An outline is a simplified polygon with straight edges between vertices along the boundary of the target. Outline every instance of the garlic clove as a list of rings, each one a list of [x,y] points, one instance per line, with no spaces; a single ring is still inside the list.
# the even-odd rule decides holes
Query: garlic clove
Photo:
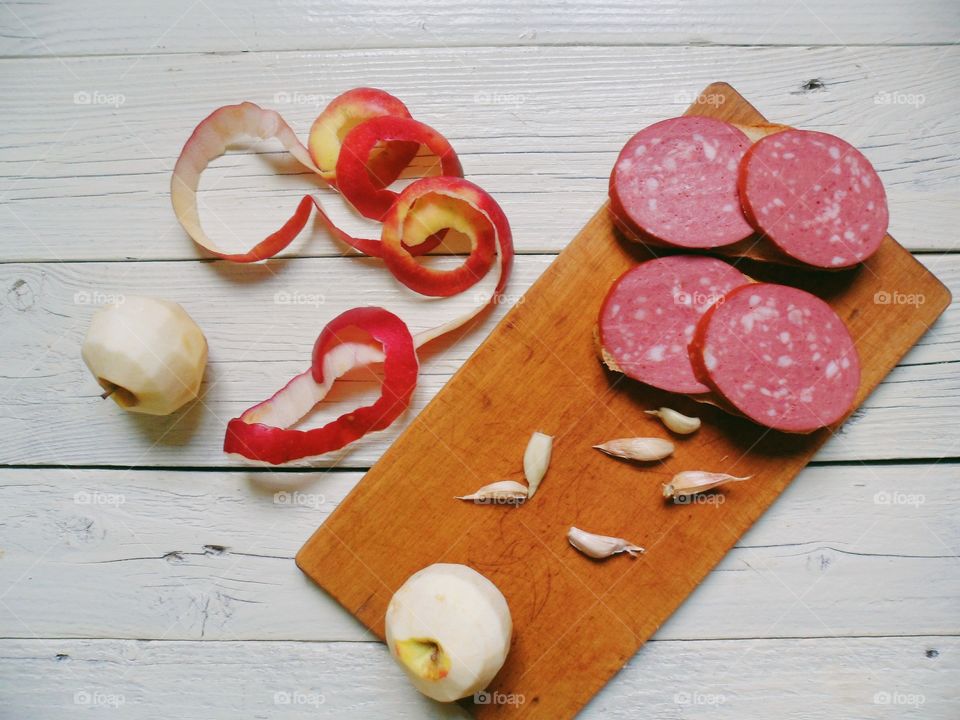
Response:
[[[523,461],[524,473],[528,486],[527,497],[532,498],[540,484],[548,468],[552,453],[553,437],[537,431],[532,434],[525,451]]]
[[[455,499],[474,502],[478,504],[519,504],[528,498],[528,488],[517,481],[505,480],[489,484],[468,495],[455,497]]]
[[[674,444],[668,440],[661,438],[623,438],[608,441],[594,447],[609,455],[621,458],[649,462],[663,459],[671,455],[675,448]]]
[[[729,482],[744,481],[754,476],[737,477],[724,473],[715,473],[703,471],[682,471],[674,476],[669,484],[663,485],[663,497],[668,498],[680,498],[685,497],[709,490]]]
[[[594,534],[572,526],[567,533],[568,542],[576,549],[588,556],[597,559],[602,559],[623,552],[635,557],[639,553],[645,553],[644,549],[631,543],[625,539]]]
[[[677,411],[666,407],[662,407],[656,410],[649,410],[645,411],[646,414],[658,417],[665,426],[672,431],[679,434],[689,434],[694,432],[701,427],[701,419],[684,415]]]

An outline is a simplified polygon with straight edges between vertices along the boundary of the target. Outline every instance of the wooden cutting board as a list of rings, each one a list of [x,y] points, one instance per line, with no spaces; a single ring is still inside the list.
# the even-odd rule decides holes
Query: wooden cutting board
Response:
[[[512,651],[489,690],[522,696],[522,704],[469,704],[477,718],[568,718],[574,716],[664,622],[809,461],[832,432],[826,429],[807,436],[791,436],[765,430],[716,410],[645,387],[604,370],[597,359],[592,332],[604,294],[616,276],[649,255],[614,232],[605,204],[459,371],[298,553],[297,565],[382,639],[388,599],[410,574],[434,562],[466,563],[496,582],[510,603],[515,629]],[[824,297],[848,324],[863,361],[858,406],[950,303],[950,292],[889,235],[877,253],[861,268],[832,274],[740,262],[740,268],[756,278],[796,285]],[[704,426],[693,436],[676,439],[677,453],[665,463],[643,468],[604,456],[591,445],[617,437],[667,435],[664,427],[641,411],[665,404],[704,418]],[[556,436],[552,464],[537,496],[522,507],[480,506],[452,499],[498,479],[522,479],[522,455],[530,433],[536,429]],[[724,488],[709,504],[675,505],[662,500],[661,484],[683,469],[722,471],[756,478]],[[686,114],[708,115],[749,126],[765,119],[728,84],[716,83],[707,88]],[[564,537],[571,524],[598,533],[624,537],[648,549],[642,557],[616,556],[600,563],[573,551]],[[623,128],[625,140],[638,128]]]

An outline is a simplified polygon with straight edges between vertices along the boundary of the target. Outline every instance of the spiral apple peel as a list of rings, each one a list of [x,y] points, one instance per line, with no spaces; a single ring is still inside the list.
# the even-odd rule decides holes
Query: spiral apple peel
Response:
[[[502,291],[511,270],[513,251],[509,222],[497,202],[479,187],[463,179],[459,159],[447,140],[436,130],[412,118],[404,104],[384,91],[359,87],[335,98],[314,122],[306,147],[279,114],[248,102],[219,108],[197,126],[178,158],[171,182],[171,199],[177,218],[190,237],[212,255],[231,262],[248,263],[269,259],[287,247],[314,215],[332,236],[363,254],[380,259],[402,284],[423,295],[446,298],[494,278],[472,309],[413,335],[397,317],[380,308],[358,308],[335,318],[319,335],[311,369],[294,378],[274,395],[229,422],[223,449],[249,458],[275,464],[339,449],[369,432],[387,427],[409,406],[418,368],[416,349],[474,319]],[[234,142],[249,137],[262,139],[275,138],[302,166],[319,175],[360,214],[383,222],[380,240],[354,237],[335,226],[314,195],[304,195],[292,215],[279,229],[243,253],[228,252],[208,237],[201,224],[197,195],[202,171]],[[382,362],[391,368],[380,399],[374,405],[347,413],[323,427],[304,431],[289,429],[328,394],[334,380],[352,369]],[[460,267],[446,271],[421,266],[414,258],[435,249],[451,228],[465,234],[472,249]],[[417,179],[398,194],[387,187],[409,164],[422,144],[436,156],[441,176]],[[370,331],[371,343],[327,342],[346,326]]]

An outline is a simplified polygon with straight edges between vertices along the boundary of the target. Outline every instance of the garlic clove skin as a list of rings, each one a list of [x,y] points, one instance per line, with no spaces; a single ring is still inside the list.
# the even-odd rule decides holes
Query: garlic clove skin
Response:
[[[608,441],[602,444],[593,447],[615,457],[647,462],[660,460],[670,456],[674,451],[675,447],[673,443],[663,438],[622,438]]]
[[[140,296],[126,296],[120,303],[99,308],[94,314],[80,351],[84,362],[108,396],[125,410],[152,415],[168,415],[197,397],[206,366],[208,349],[205,337],[195,322],[179,304],[164,299]]]
[[[512,619],[506,599],[496,585],[483,575],[464,565],[439,563],[429,566],[412,575],[395,593],[388,606],[385,619],[386,641],[392,656],[401,666],[414,686],[425,695],[441,702],[450,702],[470,696],[486,687],[501,668],[509,652],[512,635]]]
[[[570,545],[589,557],[597,559],[603,559],[619,553],[625,552],[634,557],[645,552],[644,548],[637,546],[622,538],[599,535],[587,532],[572,526],[568,531],[567,538]]]
[[[532,498],[539,486],[549,466],[552,454],[553,437],[537,431],[532,434],[525,451],[523,460],[524,474],[528,484],[528,497]]]
[[[663,485],[663,497],[668,498],[682,498],[709,490],[727,483],[749,480],[752,476],[737,477],[724,473],[715,473],[703,471],[682,471],[674,476],[669,484]]]
[[[656,410],[647,410],[645,413],[659,418],[665,427],[678,434],[690,434],[701,428],[701,420],[696,417],[692,417],[684,415],[677,411],[666,407],[662,407]]]
[[[472,501],[478,504],[520,504],[528,498],[528,488],[519,482],[508,480],[504,480],[487,485],[468,495],[455,497],[455,499],[466,501]]]

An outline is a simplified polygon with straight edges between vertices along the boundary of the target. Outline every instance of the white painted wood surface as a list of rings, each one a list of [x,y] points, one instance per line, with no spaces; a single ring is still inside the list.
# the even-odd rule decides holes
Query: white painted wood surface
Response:
[[[441,707],[410,691],[400,672],[378,645],[363,643],[104,641],[79,640],[0,640],[0,674],[18,680],[0,688],[0,703],[23,710],[22,718],[79,717],[86,709],[104,716],[149,720],[170,715],[184,720],[250,718],[353,718],[393,720],[469,717],[456,705]],[[705,717],[732,720],[791,717],[813,720],[915,718],[954,718],[960,642],[956,637],[909,637],[886,638],[764,639],[705,641],[650,641],[588,706],[582,716],[629,720],[641,717],[674,720]]]
[[[216,106],[248,99],[280,110],[303,137],[320,105],[347,87],[376,84],[400,95],[416,115],[444,132],[458,148],[468,175],[500,198],[514,226],[519,256],[509,294],[515,301],[602,202],[608,170],[621,144],[639,126],[678,113],[707,82],[727,79],[772,119],[836,133],[859,145],[879,168],[890,196],[892,233],[956,291],[960,286],[959,226],[960,6],[953,2],[743,2],[464,2],[415,6],[384,0],[258,3],[209,0],[78,2],[0,4],[0,108],[6,121],[0,155],[0,718],[63,718],[94,709],[114,716],[410,718],[462,716],[426,701],[405,684],[379,644],[295,568],[292,555],[411,419],[334,458],[300,464],[296,471],[249,469],[219,452],[225,422],[305,367],[313,338],[326,319],[358,303],[387,304],[420,329],[454,313],[470,296],[428,305],[397,286],[375,261],[347,257],[320,232],[297,240],[280,263],[244,268],[203,260],[168,209],[169,171],[191,127]],[[587,708],[583,717],[956,718],[960,680],[960,480],[957,421],[960,328],[952,307],[857,414],[650,642]],[[159,294],[183,302],[209,335],[212,356],[202,403],[168,420],[128,416],[100,399],[77,354],[93,306],[114,294]],[[218,160],[203,184],[210,232],[239,249],[281,224],[302,193],[317,189],[311,177],[267,145]],[[498,306],[469,332],[428,352],[411,417],[437,392],[506,310]],[[354,377],[333,398],[353,401],[376,392],[372,384]],[[326,205],[352,230],[366,228],[331,199]],[[284,293],[323,296],[316,304],[283,304]]]
[[[361,472],[285,473],[81,470],[11,469],[0,482],[14,544],[7,544],[0,568],[0,584],[13,585],[2,602],[15,612],[17,622],[4,633],[14,637],[130,638],[159,637],[169,640],[369,640],[364,628],[301,574],[291,560],[307,536],[332,512],[361,476]],[[852,635],[960,634],[960,616],[951,610],[960,594],[955,548],[960,541],[960,519],[950,513],[960,501],[960,466],[942,465],[819,466],[807,469],[659,632],[656,638],[675,640]],[[655,473],[638,471],[638,483],[663,481]],[[62,588],[70,588],[71,603],[63,603]]]
[[[325,101],[353,85],[376,84],[402,97],[416,117],[444,131],[461,155],[466,174],[498,197],[511,220],[519,252],[558,252],[600,205],[617,151],[637,128],[684,111],[703,86],[726,78],[770,118],[835,133],[858,145],[877,166],[891,198],[891,232],[912,251],[950,250],[960,218],[960,172],[955,162],[956,117],[960,116],[960,47],[589,47],[585,46],[261,53],[237,55],[162,55],[77,58],[66,64],[50,58],[4,60],[7,91],[0,101],[5,116],[30,118],[30,123],[8,127],[0,160],[0,183],[7,201],[0,215],[0,260],[196,259],[199,251],[176,223],[169,205],[169,173],[192,127],[217,106],[248,100],[280,110],[303,139]],[[244,249],[281,225],[304,193],[316,189],[315,181],[290,157],[237,154],[219,159],[203,180],[204,220],[228,248]],[[296,240],[284,255],[335,255],[341,252],[320,234]],[[353,230],[371,229],[344,212],[337,196],[326,194],[331,212]],[[64,232],[62,217],[70,217],[69,232]],[[824,87],[805,90],[812,79]]]
[[[161,3],[139,0],[111,4],[107,13],[93,0],[63,1],[51,4],[8,3],[0,54],[14,56],[101,54],[139,55],[143,53],[216,52],[300,49],[563,44],[689,44],[720,43],[755,45],[803,44],[808,45],[949,43],[955,41],[960,12],[950,0],[916,0],[907,13],[898,2],[807,0],[767,0],[762,9],[746,0],[724,2],[665,0],[640,4],[626,0],[584,0],[573,7],[542,0],[517,3],[506,0],[450,0],[444,3],[407,3],[394,0],[329,1],[279,0],[266,12],[255,0],[171,0]]]

